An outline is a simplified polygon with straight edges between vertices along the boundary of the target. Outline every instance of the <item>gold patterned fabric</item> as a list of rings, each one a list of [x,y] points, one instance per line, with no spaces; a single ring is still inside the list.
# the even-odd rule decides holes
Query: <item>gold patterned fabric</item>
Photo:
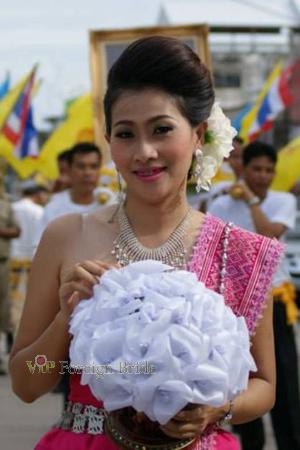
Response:
[[[10,288],[11,310],[11,320],[13,328],[15,332],[18,327],[22,313],[24,305],[26,294],[28,279],[31,266],[31,260],[10,260]]]
[[[294,285],[290,282],[285,282],[278,287],[277,287],[272,290],[272,294],[274,298],[274,301],[280,301],[285,305],[286,311],[287,320],[287,324],[290,325],[294,323],[298,320],[299,316],[299,311],[296,304],[296,291]]]

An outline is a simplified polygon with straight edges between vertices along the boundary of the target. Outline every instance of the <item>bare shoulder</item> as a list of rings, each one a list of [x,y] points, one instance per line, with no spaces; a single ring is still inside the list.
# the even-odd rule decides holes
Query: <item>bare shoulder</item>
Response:
[[[114,204],[103,207],[98,210],[91,213],[87,214],[83,217],[83,227],[86,234],[94,232],[100,236],[109,234],[114,235],[116,232],[118,225],[117,215],[119,207],[117,204]]]
[[[111,204],[113,205],[108,205],[104,207],[103,207],[96,211],[87,215],[87,216],[91,221],[96,223],[100,226],[101,225],[106,227],[108,225],[114,223],[116,223],[117,215],[119,208],[119,204]]]
[[[112,205],[101,208],[97,211],[87,214],[67,214],[50,222],[43,235],[37,250],[36,259],[40,257],[47,258],[49,254],[52,260],[56,261],[61,269],[75,262],[81,261],[85,259],[107,257],[111,248],[111,244],[115,237],[117,226],[116,215],[117,209],[117,205]]]
[[[54,240],[58,242],[67,243],[72,241],[74,245],[74,238],[78,238],[85,230],[86,226],[94,225],[98,227],[98,231],[101,232],[101,228],[106,230],[112,224],[116,223],[116,214],[119,206],[115,204],[113,205],[109,205],[98,210],[92,213],[84,214],[72,213],[64,215],[51,221],[47,227],[43,235],[42,240],[46,240],[51,242]]]
[[[78,234],[82,226],[82,218],[80,214],[67,214],[63,216],[53,220],[48,225],[43,234],[38,248],[48,246],[53,246],[60,245],[60,252],[63,247],[73,240]]]

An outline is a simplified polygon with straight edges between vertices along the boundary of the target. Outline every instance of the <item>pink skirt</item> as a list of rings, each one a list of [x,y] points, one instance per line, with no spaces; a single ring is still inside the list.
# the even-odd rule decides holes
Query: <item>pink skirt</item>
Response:
[[[44,435],[34,448],[34,450],[116,450],[119,448],[105,435],[92,435],[85,433],[75,433],[71,431],[66,431],[56,428],[54,428]],[[214,438],[211,443],[207,444],[198,442],[195,446],[195,450],[241,450],[237,439],[231,434],[222,430],[221,430],[214,434]]]

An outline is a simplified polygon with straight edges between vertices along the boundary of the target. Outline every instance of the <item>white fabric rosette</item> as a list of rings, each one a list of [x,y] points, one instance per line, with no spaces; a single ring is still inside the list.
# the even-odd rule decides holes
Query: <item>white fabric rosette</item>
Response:
[[[197,178],[199,184],[203,190],[208,191],[211,186],[211,181],[223,163],[224,158],[228,158],[233,147],[232,143],[233,139],[237,134],[237,130],[231,126],[231,123],[228,117],[226,117],[218,102],[214,102],[210,115],[207,121],[207,129],[204,138],[204,144],[202,147],[203,156],[200,173]]]
[[[81,384],[88,384],[94,396],[104,402],[104,407],[109,411],[130,406],[145,414],[152,420],[164,424],[189,403],[220,406],[247,388],[249,371],[255,371],[256,367],[250,352],[249,334],[243,317],[236,317],[230,308],[226,306],[221,295],[205,287],[194,274],[183,270],[176,271],[161,262],[153,261],[143,261],[131,264],[124,268],[108,270],[102,277],[99,284],[95,286],[93,297],[78,304],[71,318],[70,331],[73,336],[70,349],[71,366],[82,366]],[[106,374],[97,377],[97,371],[84,370],[91,367],[107,369]],[[106,371],[98,369],[98,374]]]

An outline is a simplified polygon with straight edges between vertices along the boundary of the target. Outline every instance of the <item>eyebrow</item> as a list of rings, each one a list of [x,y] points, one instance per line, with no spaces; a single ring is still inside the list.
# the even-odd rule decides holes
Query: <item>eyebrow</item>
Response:
[[[158,120],[165,119],[170,119],[175,120],[174,117],[173,117],[169,115],[157,115],[147,120],[148,121],[146,122],[150,124]],[[115,127],[119,125],[130,125],[134,124],[134,122],[129,120],[121,120],[117,122],[112,126]]]

